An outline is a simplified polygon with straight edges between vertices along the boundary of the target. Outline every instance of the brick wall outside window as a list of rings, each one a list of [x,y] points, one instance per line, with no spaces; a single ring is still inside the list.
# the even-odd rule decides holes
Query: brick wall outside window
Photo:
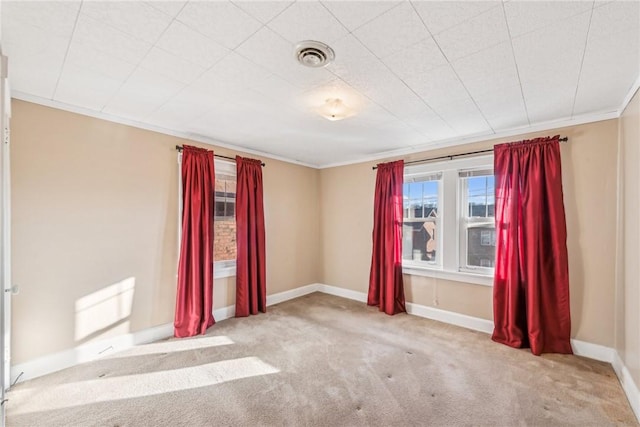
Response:
[[[236,260],[236,226],[235,219],[231,220],[214,219],[214,261]]]
[[[214,261],[221,261],[236,260],[236,234],[235,211],[235,200],[229,199],[235,197],[236,189],[236,177],[224,174],[217,174],[215,183],[216,199],[216,215],[214,218]]]

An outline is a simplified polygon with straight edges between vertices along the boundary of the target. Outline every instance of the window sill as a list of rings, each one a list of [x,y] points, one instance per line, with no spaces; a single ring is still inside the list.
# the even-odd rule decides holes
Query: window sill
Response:
[[[218,279],[236,276],[236,262],[234,261],[228,262],[230,261],[223,261],[214,263],[214,279]]]
[[[493,276],[456,271],[450,271],[439,269],[407,264],[403,264],[403,274],[437,278],[447,280],[480,285],[487,286],[493,286]]]

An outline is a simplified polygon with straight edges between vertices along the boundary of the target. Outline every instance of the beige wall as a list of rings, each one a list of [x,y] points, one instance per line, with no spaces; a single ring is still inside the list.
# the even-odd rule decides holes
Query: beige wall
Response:
[[[17,364],[91,341],[140,330],[173,321],[177,252],[177,179],[176,144],[203,145],[178,138],[14,100],[12,127],[12,213],[13,277],[21,292],[13,298],[13,331],[12,364]],[[319,170],[264,158],[267,165],[264,169],[264,190],[267,246],[267,293],[272,294],[319,281],[321,260],[319,221]],[[235,303],[234,278],[216,279],[213,304],[217,308]],[[235,155],[232,151],[213,147],[218,154]],[[134,286],[132,301],[129,286]]]
[[[640,226],[640,175],[639,171],[640,159],[640,96],[637,92],[623,113],[620,120],[620,173],[621,183],[619,204],[621,212],[620,216],[619,243],[618,249],[621,253],[618,258],[619,266],[617,281],[616,321],[616,350],[629,371],[636,385],[640,385]]]
[[[572,336],[578,339],[607,346],[613,346],[614,324],[616,203],[616,163],[618,130],[616,119],[589,124],[438,150],[412,155],[408,160],[477,150],[491,147],[496,143],[516,140],[538,136],[559,134],[569,137],[570,142],[562,146],[564,196],[567,219],[572,319]],[[371,168],[376,162],[370,162],[320,170],[322,205],[323,252],[323,283],[363,292],[367,291],[370,262],[375,172]],[[406,296],[408,301],[430,306],[452,311],[492,320],[492,287],[424,277],[405,275]]]

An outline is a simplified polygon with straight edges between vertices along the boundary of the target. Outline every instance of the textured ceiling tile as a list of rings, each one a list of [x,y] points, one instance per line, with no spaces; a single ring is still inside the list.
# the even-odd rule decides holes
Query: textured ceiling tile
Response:
[[[152,7],[163,12],[173,18],[179,13],[186,3],[185,1],[170,0],[172,1],[150,1],[145,3]]]
[[[312,68],[306,67],[297,62],[295,58],[293,44],[283,38],[265,26],[234,51],[252,62],[263,67],[294,85],[301,87],[306,87],[313,86],[330,81],[334,77],[324,68]]]
[[[260,28],[262,24],[232,3],[220,1],[213,2],[189,2],[182,10],[177,18],[181,22],[190,27],[209,37],[213,40],[230,49],[234,49],[248,37]]]
[[[69,43],[68,38],[53,36],[38,28],[28,25],[22,25],[16,21],[10,21],[3,24],[3,32],[7,31],[2,40],[3,53],[10,58],[10,81],[12,89],[49,99],[52,98],[64,61],[65,54]]]
[[[91,17],[99,21],[104,24],[108,25],[134,37],[145,41],[149,43],[154,43],[170,23],[172,17],[160,11],[145,3],[132,1],[128,2],[121,2],[117,1],[109,2],[89,1],[83,3],[81,13]]]
[[[348,35],[334,43],[334,48],[336,51],[336,61],[328,65],[326,68],[362,93],[367,94],[374,94],[383,87],[388,79],[397,80],[397,77],[390,72],[384,64],[370,52],[362,46],[361,42],[351,35]]]
[[[276,75],[271,75],[252,87],[253,90],[274,101],[274,105],[283,104],[288,106],[297,105],[300,101],[301,94],[305,90],[290,83]]]
[[[589,37],[605,37],[612,34],[630,31],[635,31],[636,35],[636,39],[640,37],[640,1],[615,1],[594,9],[589,30]]]
[[[433,39],[429,37],[394,54],[383,59],[383,62],[397,75],[402,78],[410,78],[408,79],[422,78],[423,74],[437,67],[447,64],[446,59]]]
[[[82,14],[78,18],[74,35],[74,40],[89,46],[106,54],[134,64],[138,64],[150,48],[150,44],[123,33],[92,18]]]
[[[447,29],[462,23],[483,13],[490,9],[501,6],[499,1],[414,1],[413,4],[417,11],[432,34],[437,34]]]
[[[574,116],[602,111],[617,111],[623,106],[621,101],[629,92],[635,79],[630,79],[628,75],[621,73],[619,69],[612,67],[610,75],[611,79],[615,81],[614,85],[598,76],[594,78],[585,78],[581,79],[576,96],[576,100],[573,111]]]
[[[228,95],[241,90],[251,88],[258,85],[265,79],[271,75],[269,71],[251,62],[239,55],[232,52],[210,69],[191,85],[208,92],[213,95]],[[228,100],[220,100],[225,103]]]
[[[293,1],[282,1],[284,0],[274,1],[265,0],[257,1],[234,0],[234,3],[239,7],[259,21],[263,23],[267,23],[269,22],[293,3]]]
[[[446,139],[455,136],[455,131],[439,116],[430,110],[426,110],[416,115],[402,119],[410,126],[425,135],[426,139],[433,140]]]
[[[525,126],[529,124],[520,86],[515,84],[514,86],[506,86],[497,92],[487,92],[474,98],[478,107],[493,129],[505,129]]]
[[[590,33],[582,66],[581,78],[586,77],[587,79],[605,76],[609,77],[602,80],[618,83],[619,78],[623,75],[631,76],[631,80],[625,80],[632,83],[636,76],[640,75],[640,35],[637,30],[630,30],[632,31],[622,32],[595,37]],[[612,71],[616,77],[613,77]]]
[[[520,128],[526,128],[529,124],[528,116],[524,107],[524,102],[522,102],[518,105],[514,105],[512,109],[503,111],[495,114],[485,114],[485,118],[492,128],[496,130],[500,130]]]
[[[185,85],[152,72],[138,68],[120,89],[114,97],[103,110],[105,112],[136,120],[142,120],[156,109],[162,105],[170,98],[179,92]]]
[[[194,30],[179,22],[174,21],[157,43],[156,47],[160,48],[178,57],[203,67],[208,68],[212,66],[230,52],[228,49],[216,43]]]
[[[375,91],[365,94],[382,107],[401,119],[407,116],[414,115],[429,109],[424,101],[401,81],[391,74],[387,77],[383,77],[384,85],[380,85]]]
[[[471,19],[460,25],[453,27],[434,36],[436,41],[442,49],[449,61],[453,61],[484,49],[509,40],[509,36],[502,8],[496,7],[486,12]]]
[[[356,29],[401,3],[398,1],[361,1],[355,0],[353,1],[323,1],[323,3],[340,22],[351,31]]]
[[[592,6],[592,1],[581,1],[511,1],[504,4],[504,8],[511,36],[516,37],[532,31],[536,31],[549,26],[564,25],[563,21],[568,18],[586,11],[590,10]]]
[[[97,111],[100,111],[104,106],[115,94],[123,83],[125,78],[118,79],[107,76],[105,73],[83,67],[78,66],[68,61],[64,67],[54,98],[57,101]]]
[[[564,81],[575,86],[578,76],[582,60],[590,17],[590,11],[570,18],[565,25],[554,26],[535,31],[513,39],[513,45],[516,61],[522,82],[529,81],[549,82],[550,85],[554,85],[553,81]]]
[[[489,92],[500,92],[501,88],[519,84],[518,75],[514,59],[510,42],[506,42],[468,56],[458,60],[453,63],[453,67],[464,85],[473,96]]]
[[[470,99],[468,93],[449,64],[432,70],[410,80],[406,78],[405,82],[432,108],[436,109],[444,105],[449,105],[451,102]]]
[[[95,74],[121,81],[125,80],[136,68],[136,64],[131,63],[114,57],[97,50],[91,45],[84,44],[74,40],[70,45],[67,54],[65,65],[70,64],[78,68],[75,74],[79,74],[83,69]]]
[[[430,36],[420,18],[409,3],[405,2],[400,5],[388,11],[354,31],[354,35],[378,57],[383,58],[408,47]]]
[[[449,125],[461,135],[469,135],[489,131],[491,130],[488,124],[472,100],[468,98],[457,100],[445,105],[440,106],[433,110]]]
[[[21,27],[26,26],[36,28],[53,36],[64,37],[70,37],[73,31],[74,24],[80,7],[80,2],[76,1],[62,2],[41,2],[19,1],[2,1],[1,17],[3,29],[3,33],[13,33]],[[11,29],[7,28],[11,25]]]
[[[547,82],[524,82],[522,87],[525,101],[531,124],[554,120],[566,119],[571,117],[576,86],[573,86],[561,84],[557,85]]]
[[[194,120],[211,109],[216,100],[212,99],[209,95],[191,87],[187,87],[151,114],[148,118],[149,122],[159,126],[170,127],[178,127],[183,124]]]
[[[640,36],[637,29],[632,29],[624,32],[609,33],[596,35],[596,33],[590,31],[579,82],[574,111],[574,115],[594,112],[601,108],[606,108],[610,109],[614,106],[618,108],[640,74]]]
[[[268,24],[270,28],[292,43],[297,43],[304,40],[317,40],[329,44],[347,34],[347,30],[319,2],[297,2],[287,9]]]
[[[166,77],[186,84],[190,84],[204,72],[205,68],[187,61],[158,48],[154,47],[147,55],[139,66],[150,71],[154,71]]]

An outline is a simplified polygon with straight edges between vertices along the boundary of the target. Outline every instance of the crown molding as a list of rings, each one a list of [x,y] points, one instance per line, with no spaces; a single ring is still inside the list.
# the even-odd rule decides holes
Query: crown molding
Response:
[[[11,97],[20,100],[77,114],[124,125],[163,134],[177,137],[232,150],[242,153],[250,154],[258,156],[312,168],[318,168],[318,165],[312,164],[281,156],[276,155],[262,151],[251,149],[230,143],[218,140],[195,133],[178,131],[166,128],[116,116],[106,113],[72,105],[57,101],[25,93],[20,91],[12,90]]]
[[[335,167],[387,159],[394,157],[423,152],[438,149],[504,138],[530,133],[552,130],[566,127],[619,118],[621,113],[618,109],[614,111],[586,114],[571,118],[559,119],[522,127],[513,128],[502,131],[491,133],[483,133],[466,137],[456,137],[424,144],[413,146],[405,149],[383,152],[360,158],[356,161],[340,162],[320,165],[319,169]]]
[[[624,111],[627,107],[640,87],[640,74],[638,77],[632,85],[621,106],[619,110],[619,116],[621,116]]]
[[[316,169],[323,169],[389,159],[432,150],[510,137],[530,133],[545,131],[595,122],[619,118],[637,90],[640,84],[640,78],[638,78],[627,95],[620,109],[610,111],[586,114],[574,117],[548,121],[528,126],[510,128],[506,130],[492,133],[482,133],[465,137],[456,137],[395,150],[385,151],[347,161],[322,164],[313,164],[282,156],[275,155],[262,151],[254,150],[194,133],[178,131],[144,123],[76,106],[14,90],[11,94],[13,98],[82,115],[129,126],[199,142],[240,152],[259,156]]]

